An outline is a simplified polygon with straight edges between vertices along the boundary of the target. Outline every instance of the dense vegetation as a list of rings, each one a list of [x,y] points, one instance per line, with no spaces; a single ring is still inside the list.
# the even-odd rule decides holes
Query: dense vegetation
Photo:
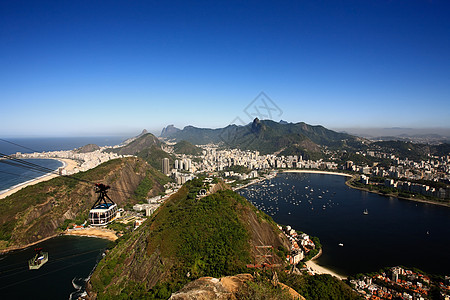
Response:
[[[162,162],[163,158],[169,158],[169,164],[173,166],[174,162],[174,156],[162,150],[159,146],[153,145],[149,147],[142,150],[136,154],[137,156],[142,158],[147,161],[147,163],[157,170],[162,171]]]
[[[280,285],[274,286],[271,281],[270,273],[259,272],[253,281],[248,281],[243,284],[239,289],[236,294],[236,298],[241,300],[252,300],[256,299],[263,300],[293,300],[292,296],[290,295],[288,291],[282,289]]]
[[[311,276],[309,275],[291,275],[279,272],[279,280],[292,288],[308,300],[316,300],[329,299],[338,300],[340,299],[345,300],[362,299],[350,287],[340,280],[328,274]]]
[[[251,256],[248,232],[239,212],[252,209],[246,199],[229,190],[222,190],[201,199],[197,197],[198,191],[204,187],[203,183],[199,178],[189,182],[174,195],[134,234],[129,239],[125,239],[104,259],[100,263],[92,279],[93,288],[99,295],[99,299],[120,298],[120,295],[133,298],[145,297],[150,298],[166,298],[188,281],[204,276],[213,276],[217,277],[234,274],[246,271],[245,265],[252,261]],[[132,252],[124,250],[129,244],[141,243],[139,259],[151,261],[152,257],[159,256],[158,262],[163,262],[158,272],[153,264],[146,267],[156,271],[155,277],[160,276],[161,280],[155,284],[148,285],[143,281],[133,280],[134,275],[129,274],[126,282],[114,276],[129,271],[124,269],[123,262],[132,259]],[[135,235],[142,235],[139,240]]]
[[[196,156],[202,154],[202,149],[185,140],[181,140],[181,141],[174,145],[174,152],[178,154],[183,154]]]

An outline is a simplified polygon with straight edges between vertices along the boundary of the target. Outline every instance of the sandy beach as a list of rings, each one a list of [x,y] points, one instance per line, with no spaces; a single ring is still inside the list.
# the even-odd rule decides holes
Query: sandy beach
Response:
[[[326,171],[312,170],[302,169],[299,169],[295,170],[283,170],[282,173],[312,173],[321,174],[336,175],[350,177],[352,177],[352,175],[345,173],[334,172]]]
[[[320,252],[312,259],[306,262],[305,264],[308,269],[309,270],[313,272],[311,273],[318,274],[328,274],[338,278],[341,280],[345,280],[347,278],[344,276],[340,275],[333,271],[325,267],[319,265],[314,261],[319,257],[320,257],[322,253],[322,249],[320,249]]]
[[[0,199],[6,198],[7,197],[13,194],[23,188],[32,185],[36,184],[40,182],[47,181],[56,177],[60,175],[54,174],[47,174],[45,175],[37,178],[33,180],[28,181],[11,188],[0,194]],[[69,159],[63,159],[59,158],[55,160],[60,160],[63,164],[63,169],[68,171],[72,171],[76,166],[77,168],[77,162],[73,160]]]
[[[344,280],[347,278],[336,273],[331,270],[321,266],[317,264],[314,260],[309,260],[311,261],[305,262],[306,266],[314,272],[314,274],[329,274],[338,278],[342,280]]]
[[[95,237],[107,239],[113,241],[117,240],[118,238],[113,230],[111,230],[103,228],[98,228],[88,227],[90,228],[78,229],[71,229],[64,232],[65,235],[87,236],[91,237]]]

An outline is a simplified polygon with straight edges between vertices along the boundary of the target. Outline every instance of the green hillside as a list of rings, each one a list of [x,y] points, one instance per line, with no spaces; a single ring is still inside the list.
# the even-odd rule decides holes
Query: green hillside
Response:
[[[159,298],[167,299],[171,293],[181,288],[185,283],[203,276],[220,276],[231,275],[247,271],[246,264],[252,262],[254,245],[267,244],[273,245],[277,250],[287,247],[287,240],[280,238],[279,231],[269,217],[258,211],[244,198],[222,186],[219,191],[201,199],[196,199],[197,192],[204,187],[201,180],[196,179],[187,183],[158,210],[155,214],[127,239],[123,239],[100,263],[91,278],[91,293],[96,294],[98,299]],[[277,261],[281,263],[283,259],[277,256]]]
[[[121,207],[139,202],[139,195],[154,196],[164,191],[162,184],[166,183],[168,178],[150,166],[142,159],[134,158],[125,158],[112,160],[102,164],[96,168],[67,177],[58,177],[51,180],[27,187],[0,201],[0,245],[3,249],[16,246],[22,246],[59,233],[68,220],[77,220],[81,222],[87,219],[88,212],[97,198],[93,188],[96,182],[104,183],[112,187],[108,195]],[[140,191],[137,195],[135,190]]]
[[[159,141],[157,137],[150,133],[145,133],[134,140],[128,144],[122,147],[116,149],[110,150],[121,155],[135,155],[145,149],[147,149],[153,146],[156,146],[160,148],[162,143]]]
[[[183,154],[197,156],[202,154],[202,148],[200,148],[187,141],[183,140],[174,145],[174,152],[178,154]]]

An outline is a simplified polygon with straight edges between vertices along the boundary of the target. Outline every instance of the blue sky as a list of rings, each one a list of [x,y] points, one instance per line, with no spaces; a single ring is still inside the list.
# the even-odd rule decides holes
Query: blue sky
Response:
[[[0,136],[80,136],[136,133],[145,128],[157,133],[164,126],[171,124],[181,128],[187,125],[202,127],[224,127],[237,118],[243,122],[251,121],[243,110],[263,91],[283,113],[273,119],[324,125],[329,128],[368,127],[450,127],[450,1],[302,1],[0,1]]]

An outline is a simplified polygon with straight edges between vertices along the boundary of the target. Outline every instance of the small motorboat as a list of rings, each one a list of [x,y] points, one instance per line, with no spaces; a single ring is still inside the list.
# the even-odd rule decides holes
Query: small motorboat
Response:
[[[48,252],[42,252],[42,248],[36,248],[35,251],[36,253],[34,257],[28,261],[29,267],[30,270],[37,269],[38,269],[44,265],[48,260]]]
[[[339,243],[338,246],[343,247],[344,246],[343,243]]]
[[[368,215],[369,214],[367,209],[366,208],[363,212],[364,215]]]

